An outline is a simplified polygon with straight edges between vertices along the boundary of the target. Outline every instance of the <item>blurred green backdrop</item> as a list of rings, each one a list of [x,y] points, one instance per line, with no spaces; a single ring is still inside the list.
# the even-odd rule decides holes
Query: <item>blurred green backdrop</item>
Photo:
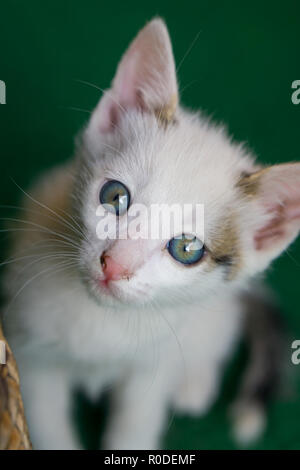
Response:
[[[117,63],[126,46],[146,21],[157,15],[164,17],[170,30],[179,71],[179,78],[183,103],[193,108],[201,107],[217,119],[225,122],[236,139],[247,141],[263,163],[275,163],[300,160],[300,107],[291,103],[291,82],[300,78],[299,44],[300,34],[300,2],[296,0],[274,1],[222,1],[206,2],[201,0],[187,2],[155,0],[146,2],[130,1],[107,2],[99,0],[12,0],[0,3],[0,79],[7,83],[7,105],[0,105],[0,204],[17,204],[20,194],[11,177],[24,188],[43,170],[66,159],[72,154],[74,137],[89,115],[75,108],[91,111],[99,98],[99,91],[76,80],[84,80],[106,89],[112,79]],[[241,360],[239,355],[228,372],[222,395],[208,416],[201,420],[176,417],[170,421],[166,442],[167,448],[231,449],[236,447],[230,436],[230,430],[226,407],[232,398]],[[275,449],[300,449],[300,393],[299,367],[292,366],[295,386],[290,394],[277,399],[271,406],[269,424],[265,436],[257,443],[256,448]],[[268,275],[271,284],[281,300],[292,339],[300,338],[300,296],[299,285],[300,263],[300,239],[288,252],[274,264]],[[94,445],[86,426],[96,425],[102,414],[81,397],[81,409],[86,408],[89,420],[82,421],[81,430],[90,446]],[[1,256],[5,258],[6,238],[1,236]],[[11,212],[2,208],[3,218]]]

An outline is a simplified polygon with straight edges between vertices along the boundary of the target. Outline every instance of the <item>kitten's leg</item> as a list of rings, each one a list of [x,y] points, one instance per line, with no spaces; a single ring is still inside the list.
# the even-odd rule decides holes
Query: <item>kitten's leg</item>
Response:
[[[175,395],[174,400],[175,409],[180,412],[198,416],[206,413],[214,402],[219,391],[220,375],[219,367],[214,363],[210,363],[203,366],[198,365],[198,367],[187,369]]]
[[[29,430],[34,449],[75,449],[80,447],[71,424],[71,390],[69,376],[64,370],[58,369],[50,369],[46,367],[45,369],[31,367],[27,366],[21,366],[21,379],[22,391],[24,399],[25,411],[28,422]]]
[[[155,449],[159,448],[160,437],[165,423],[169,396],[168,389],[169,391],[168,383],[160,377],[153,381],[153,373],[146,376],[135,376],[130,378],[120,386],[114,390],[112,411],[107,430],[104,437],[103,446],[106,449]]]

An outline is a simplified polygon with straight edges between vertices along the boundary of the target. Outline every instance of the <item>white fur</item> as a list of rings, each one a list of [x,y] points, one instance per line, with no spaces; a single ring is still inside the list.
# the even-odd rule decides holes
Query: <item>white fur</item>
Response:
[[[232,413],[233,423],[233,434],[236,441],[241,445],[246,446],[253,443],[263,432],[266,426],[266,415],[265,411],[262,406],[261,406],[256,403],[250,404],[248,402],[247,406],[242,407],[242,404],[236,404],[235,408]]]

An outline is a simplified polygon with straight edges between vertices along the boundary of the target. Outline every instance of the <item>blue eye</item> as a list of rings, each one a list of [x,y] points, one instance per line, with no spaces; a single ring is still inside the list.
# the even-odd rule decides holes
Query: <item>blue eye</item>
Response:
[[[130,204],[130,195],[129,191],[125,185],[118,181],[114,180],[111,180],[106,182],[103,186],[100,191],[99,199],[101,204],[110,212],[114,213],[118,216],[123,214],[127,211]]]
[[[185,265],[192,265],[200,261],[203,256],[205,252],[204,244],[197,238],[195,236],[182,234],[180,237],[175,237],[168,241],[167,246],[166,246],[171,256],[176,260],[181,263]]]

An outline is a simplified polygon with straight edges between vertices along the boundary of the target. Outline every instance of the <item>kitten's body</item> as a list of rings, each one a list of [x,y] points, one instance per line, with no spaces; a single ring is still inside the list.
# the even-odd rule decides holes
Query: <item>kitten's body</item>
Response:
[[[128,393],[123,399],[127,401],[124,411],[126,415],[122,420],[126,421],[118,434],[120,421],[105,446],[109,448],[157,448],[168,406],[177,405],[176,409],[196,415],[206,411],[216,396],[222,370],[221,366],[227,358],[237,337],[240,311],[232,298],[211,301],[177,308],[166,308],[158,312],[145,308],[138,310],[121,309],[114,311],[97,306],[86,294],[79,281],[66,282],[66,275],[40,277],[40,281],[15,303],[15,311],[20,315],[11,317],[7,324],[13,347],[16,352],[21,375],[27,415],[33,441],[37,448],[61,448],[78,447],[79,443],[72,442],[64,424],[70,418],[65,407],[70,405],[72,387],[79,384],[96,397],[106,388],[117,394]],[[10,322],[22,323],[24,331],[29,323],[30,334],[22,336],[19,343]],[[136,422],[139,413],[145,414],[139,428]],[[24,319],[24,312],[30,311],[30,319]],[[148,315],[146,321],[141,321],[140,314]],[[66,402],[59,405],[64,394]],[[59,429],[64,429],[64,434],[60,436]],[[46,307],[45,298],[50,302]],[[224,308],[228,315],[224,317]],[[41,381],[46,383],[42,388]]]
[[[249,287],[253,275],[263,270],[281,249],[281,245],[257,256],[252,244],[255,227],[263,227],[259,240],[264,239],[271,217],[256,202],[257,187],[247,178],[257,170],[253,157],[240,146],[231,143],[223,130],[210,124],[203,117],[175,108],[171,117],[162,102],[160,115],[135,108],[130,93],[125,100],[115,92],[114,97],[124,108],[130,102],[130,110],[118,118],[119,107],[107,110],[107,94],[103,99],[79,142],[77,156],[73,163],[47,174],[30,193],[34,199],[26,198],[25,206],[26,228],[32,229],[17,236],[14,247],[14,257],[34,254],[33,258],[20,259],[9,268],[6,277],[6,285],[9,298],[5,319],[5,327],[19,364],[25,402],[33,443],[40,448],[71,448],[79,447],[69,422],[70,390],[80,383],[96,396],[106,387],[112,390],[113,408],[103,446],[110,448],[153,448],[158,447],[169,407],[201,415],[214,401],[222,374],[222,368],[240,335],[243,320],[240,293]],[[208,255],[198,267],[185,267],[172,260],[164,248],[166,241],[132,240],[100,241],[96,235],[98,190],[106,179],[122,181],[130,188],[133,200],[148,207],[156,203],[203,203],[205,208],[205,241]],[[113,282],[110,291],[98,289],[93,276],[101,270],[99,258],[104,249],[130,269],[134,276]],[[162,23],[155,19],[141,34],[135,48],[141,47],[153,28],[162,48],[166,32]],[[262,416],[253,410],[250,433],[261,425]],[[144,96],[148,106],[156,99],[145,91]],[[114,123],[114,129],[110,129],[110,121],[102,122],[108,113]],[[118,87],[119,76],[122,72],[124,58],[113,86]],[[298,226],[290,234],[287,243],[297,236]],[[295,177],[299,178],[299,168],[295,166]]]
[[[45,433],[32,426],[32,440],[42,447],[68,446],[68,440],[57,434],[61,420],[66,414],[55,405],[59,380],[56,375],[60,375],[66,386],[65,393],[69,396],[72,386],[81,384],[97,396],[105,386],[127,387],[135,381],[140,382],[140,390],[130,392],[133,407],[131,411],[133,422],[138,403],[149,401],[149,415],[146,419],[149,436],[133,427],[134,435],[130,436],[127,431],[116,441],[109,441],[109,447],[154,447],[158,446],[157,419],[162,425],[167,410],[157,410],[159,397],[166,405],[177,404],[181,411],[201,412],[214,400],[221,375],[220,367],[228,356],[238,336],[241,310],[238,299],[240,281],[231,289],[219,287],[217,297],[207,292],[207,286],[201,299],[198,286],[193,299],[184,297],[173,300],[167,293],[157,303],[143,304],[143,296],[138,303],[107,305],[97,304],[87,291],[76,266],[59,272],[58,259],[49,257],[46,261],[31,263],[37,258],[29,258],[30,268],[24,270],[24,260],[11,267],[7,281],[11,299],[31,277],[38,276],[24,288],[7,309],[6,327],[18,360],[24,387],[25,404],[34,401],[32,396],[35,379],[41,402],[38,411],[27,409],[29,423],[42,420],[35,413],[40,414],[42,409],[46,416],[40,426],[48,428],[49,432],[40,444],[40,437]],[[40,203],[59,214],[70,210],[72,189],[69,175],[75,172],[71,166],[59,168],[49,175],[30,193]],[[33,201],[26,200],[27,221],[70,236],[70,230],[48,210],[44,211],[43,222],[39,213],[43,208]],[[37,248],[40,241],[51,237],[48,231],[42,232],[38,231],[17,240],[14,257],[32,254],[36,257],[45,255],[48,251],[44,246]],[[42,370],[48,376],[46,389],[43,393],[39,384]],[[176,144],[173,134],[170,138],[171,145]],[[152,436],[151,419],[156,432]],[[177,130],[180,145],[182,139]],[[53,367],[53,376],[49,373]],[[48,405],[53,401],[53,407]]]

